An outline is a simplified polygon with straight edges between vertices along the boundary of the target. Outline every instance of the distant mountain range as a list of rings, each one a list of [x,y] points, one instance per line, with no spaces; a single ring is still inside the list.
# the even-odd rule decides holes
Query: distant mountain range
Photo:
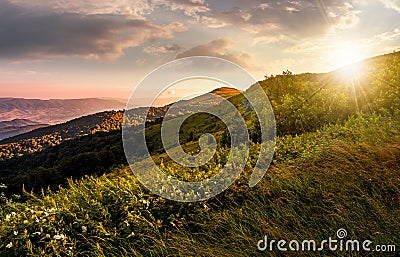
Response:
[[[19,134],[29,132],[36,129],[48,126],[48,124],[43,124],[39,122],[32,121],[25,119],[13,119],[15,120],[8,121],[4,121],[0,122],[0,140],[18,135]]]
[[[94,134],[98,132],[107,132],[121,129],[123,115],[123,111],[105,111],[76,118],[63,123],[48,126],[41,124],[37,124],[29,120],[19,120],[21,132],[7,137],[0,138],[0,160],[10,158],[40,151],[48,147],[57,145],[67,140],[72,140],[79,137]],[[178,107],[175,111],[168,114],[167,118],[173,118],[180,115],[190,113],[195,113],[199,107],[212,107],[222,102],[209,96],[211,94],[218,95],[227,98],[240,94],[240,91],[232,88],[220,88],[211,92],[189,100],[183,100],[176,103]],[[165,116],[171,105],[172,104],[161,107],[151,107],[147,113],[148,108],[142,107],[131,109],[126,112],[126,122],[134,126],[146,122],[153,122]],[[28,108],[34,104],[25,101],[25,107]],[[14,123],[9,121],[3,123],[4,128],[8,124]],[[27,126],[25,131],[23,131],[24,125],[32,127],[29,131]],[[23,111],[29,113],[29,108]],[[32,126],[39,126],[36,129]],[[0,121],[0,131],[2,126]]]
[[[110,110],[120,110],[124,109],[126,105],[126,101],[119,99],[92,98],[80,99],[67,99],[63,100],[59,99],[42,100],[38,99],[8,98],[0,98],[0,121],[9,121],[17,119],[23,119],[42,124],[56,124],[61,123],[83,116]]]

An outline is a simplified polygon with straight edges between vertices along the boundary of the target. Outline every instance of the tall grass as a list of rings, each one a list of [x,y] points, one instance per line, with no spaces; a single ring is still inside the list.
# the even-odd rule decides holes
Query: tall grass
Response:
[[[368,117],[360,116],[349,119],[344,125],[330,125],[317,132],[279,138],[274,163],[260,184],[250,190],[242,178],[227,191],[213,199],[199,203],[179,203],[166,200],[151,194],[132,176],[128,168],[116,169],[113,173],[96,178],[88,177],[79,181],[69,181],[68,188],[61,188],[57,193],[45,192],[39,196],[30,194],[30,199],[25,203],[6,202],[0,210],[0,256],[254,256],[262,253],[257,250],[257,242],[267,236],[272,239],[322,240],[334,236],[338,228],[345,228],[353,239],[368,239],[377,244],[394,244],[400,247],[400,121],[397,117],[386,117],[374,115]],[[342,252],[324,252],[320,255],[343,256]],[[280,252],[265,252],[264,255],[279,256]],[[299,255],[313,256],[317,253],[304,252]]]

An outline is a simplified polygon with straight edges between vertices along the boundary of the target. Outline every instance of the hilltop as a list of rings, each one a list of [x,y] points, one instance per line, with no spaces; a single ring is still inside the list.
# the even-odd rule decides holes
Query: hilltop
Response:
[[[234,88],[226,87],[223,87],[216,89],[210,92],[210,93],[218,95],[223,97],[227,99],[237,95],[241,93],[241,91]]]

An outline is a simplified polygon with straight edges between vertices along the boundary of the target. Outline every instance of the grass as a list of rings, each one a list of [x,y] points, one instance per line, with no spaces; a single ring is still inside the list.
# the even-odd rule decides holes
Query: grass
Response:
[[[5,203],[0,210],[0,256],[254,256],[263,254],[257,250],[257,242],[267,236],[272,239],[300,240],[313,239],[318,241],[334,237],[337,229],[344,228],[349,232],[348,238],[372,241],[376,244],[393,244],[400,248],[400,121],[397,115],[391,118],[374,115],[351,118],[343,125],[329,125],[319,131],[295,136],[287,136],[278,139],[274,163],[260,184],[251,189],[246,185],[244,176],[227,191],[212,199],[199,203],[177,203],[160,198],[150,193],[134,178],[126,167],[116,169],[113,173],[96,178],[88,177],[79,181],[70,181],[68,188],[61,188],[57,193],[43,192],[42,196],[30,195],[30,200],[25,203]],[[327,251],[319,255],[341,256],[345,253]],[[249,161],[249,172],[257,153],[253,153]],[[264,255],[279,256],[280,252],[265,252]],[[315,256],[316,253],[300,252],[301,256]]]

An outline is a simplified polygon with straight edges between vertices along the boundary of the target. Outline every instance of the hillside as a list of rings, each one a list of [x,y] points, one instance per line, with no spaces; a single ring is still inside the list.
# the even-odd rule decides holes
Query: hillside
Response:
[[[8,185],[8,192],[19,192],[23,184],[26,190],[38,189],[49,186],[54,187],[65,183],[65,179],[73,175],[76,179],[84,175],[100,174],[115,166],[126,164],[125,158],[122,147],[121,132],[122,112],[105,112],[76,119],[69,122],[48,127],[1,141],[0,156],[5,160],[0,163],[0,182]],[[190,100],[180,101],[178,105],[180,114],[171,112],[167,118],[172,118],[179,115],[192,112],[201,106],[212,106],[219,104],[210,98],[208,93]],[[159,128],[159,119],[163,118],[170,105],[166,106],[150,108],[150,113],[147,118],[147,123],[157,129]],[[127,122],[133,125],[145,122],[145,108],[130,109],[126,114]],[[210,93],[217,94],[224,94],[225,98],[241,93],[237,90],[224,88]],[[159,151],[157,137],[152,137],[154,152]],[[51,180],[43,179],[50,171],[53,175]],[[74,167],[71,172],[71,163],[79,163],[79,167]],[[97,167],[94,171],[93,167]]]
[[[338,229],[345,228],[352,239],[369,240],[375,243],[398,245],[400,241],[399,205],[400,197],[399,189],[400,131],[399,117],[387,118],[372,117],[367,119],[351,119],[342,126],[331,126],[319,132],[307,133],[300,136],[282,138],[276,153],[283,160],[272,167],[260,185],[253,189],[249,189],[243,177],[227,191],[217,197],[204,202],[187,204],[168,201],[149,193],[132,175],[128,168],[115,169],[113,173],[98,177],[89,177],[77,182],[70,181],[68,186],[55,193],[48,192],[42,197],[26,195],[30,198],[26,204],[5,203],[0,216],[5,222],[0,222],[0,236],[5,239],[0,245],[0,251],[8,256],[20,256],[28,253],[35,256],[54,255],[63,256],[71,252],[78,255],[99,256],[189,256],[195,253],[201,256],[254,256],[260,254],[257,250],[257,242],[267,234],[269,238],[290,240],[294,238],[301,240],[312,238],[319,241],[335,235]],[[325,251],[316,256],[323,256],[328,253],[333,256],[342,256]],[[24,230],[29,236],[24,237]],[[6,247],[12,242],[13,247]]]
[[[113,110],[121,110],[125,108],[127,102],[120,100],[95,98],[79,99],[52,99],[48,100],[15,98],[0,98],[0,121],[7,121],[15,119],[26,119],[44,124],[54,124],[66,122],[75,118],[104,111]]]
[[[235,94],[229,98],[245,119],[251,139],[250,154],[243,174],[228,190],[214,198],[199,203],[182,203],[166,200],[151,193],[135,178],[126,163],[119,129],[81,136],[36,153],[0,162],[1,205],[0,214],[0,256],[68,256],[254,256],[262,254],[281,257],[282,252],[275,251],[262,253],[257,250],[257,243],[267,235],[269,239],[304,240],[314,239],[319,242],[330,237],[337,239],[336,232],[343,227],[348,233],[348,239],[371,240],[374,244],[400,246],[400,172],[400,54],[394,53],[364,61],[364,69],[346,75],[340,70],[325,74],[293,74],[287,70],[280,75],[270,76],[259,83],[269,97],[276,116],[278,134],[272,166],[263,179],[255,188],[249,188],[247,183],[259,156],[261,147],[260,126],[254,111],[242,94]],[[206,165],[195,168],[183,167],[169,160],[160,142],[161,121],[170,106],[150,109],[150,119],[144,119],[142,107],[128,112],[128,125],[146,122],[147,147],[162,170],[172,177],[187,181],[209,178],[221,170],[230,154],[229,133],[223,123],[214,116],[203,113],[193,115],[185,121],[180,130],[180,141],[186,151],[194,155],[199,151],[198,139],[205,133],[212,133],[217,140],[218,146],[215,154]],[[299,256],[343,256],[343,252],[326,251],[322,252],[299,252]],[[196,100],[183,105],[187,113],[196,109]],[[371,254],[351,252],[354,256]],[[28,192],[21,194],[23,184]],[[388,252],[388,256],[396,256],[396,252]],[[250,87],[246,93],[251,93],[254,88]]]
[[[65,141],[74,139],[83,136],[100,132],[106,132],[120,129],[122,118],[122,112],[110,111],[83,117],[61,124],[40,128],[24,134],[9,138],[0,141],[0,159],[6,159],[33,153],[47,148],[53,146],[55,146]]]

